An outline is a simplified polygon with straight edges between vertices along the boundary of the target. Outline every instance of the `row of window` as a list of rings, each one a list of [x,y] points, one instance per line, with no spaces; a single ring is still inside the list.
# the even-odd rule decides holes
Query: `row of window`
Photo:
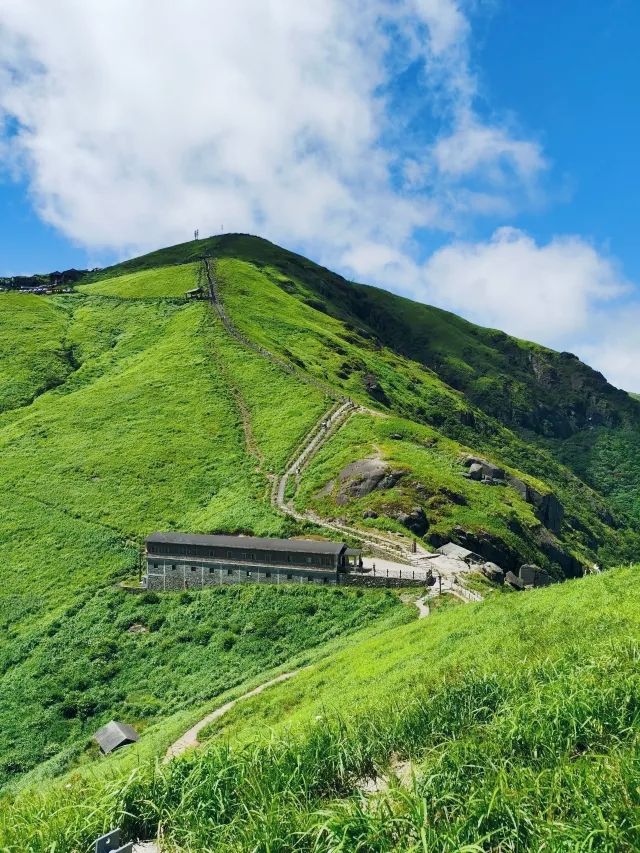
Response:
[[[258,571],[254,574],[258,576],[262,575],[266,578],[272,578],[272,572],[266,572],[262,573]],[[210,566],[207,572],[211,575],[218,571],[223,571]],[[227,568],[225,573],[229,576],[233,575],[236,569]],[[248,569],[245,576],[249,578],[255,573],[249,570]],[[178,567],[174,564],[170,564],[170,570],[175,571]],[[191,572],[197,572],[199,567],[192,566],[190,568]],[[309,574],[307,577],[307,581],[314,581],[314,576]],[[285,578],[288,580],[293,580],[293,575],[288,573]],[[156,561],[152,564],[154,569],[158,569],[159,565]],[[326,584],[329,578],[323,577],[322,582]]]
[[[236,560],[247,562],[257,562],[294,563],[304,563],[312,565],[323,565],[328,566],[332,565],[332,557],[320,555],[302,555],[297,559],[289,553],[283,553],[264,551],[257,556],[254,552],[245,551],[199,548],[195,546],[163,545],[149,544],[149,552],[155,554],[194,556]]]

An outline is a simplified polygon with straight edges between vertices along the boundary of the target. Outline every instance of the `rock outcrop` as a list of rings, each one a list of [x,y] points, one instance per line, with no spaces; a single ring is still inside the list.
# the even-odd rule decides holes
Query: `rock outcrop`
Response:
[[[390,402],[377,377],[372,373],[366,373],[363,377],[363,385],[368,395],[373,399],[385,406],[389,406]]]
[[[530,485],[512,475],[506,474],[506,482],[513,488],[529,503],[533,506],[536,516],[546,528],[556,534],[560,532],[564,514],[563,506],[553,493],[543,494]]]
[[[524,564],[520,567],[519,574],[520,578],[526,586],[540,587],[549,585],[554,582],[550,575],[542,568],[534,564]]]
[[[426,534],[429,525],[424,510],[420,507],[415,507],[409,513],[401,511],[396,512],[394,516],[396,520],[417,536],[422,537]]]
[[[485,563],[481,566],[481,571],[490,581],[497,583],[502,583],[504,579],[504,573],[502,568],[496,564],[490,561]]]
[[[465,475],[470,479],[488,484],[507,484],[516,490],[526,502],[532,505],[536,516],[546,528],[557,534],[560,532],[564,516],[564,507],[553,493],[544,494],[522,480],[506,472],[500,467],[484,459],[473,456],[467,456],[463,463],[468,469]]]
[[[338,504],[346,504],[350,498],[361,498],[370,494],[375,490],[387,490],[393,488],[406,473],[402,470],[394,470],[378,459],[364,459],[350,464],[341,471],[338,478],[341,485],[336,500]]]
[[[505,577],[505,582],[509,584],[512,588],[516,590],[521,591],[525,589],[525,585],[523,581],[516,575],[512,571],[508,571]]]

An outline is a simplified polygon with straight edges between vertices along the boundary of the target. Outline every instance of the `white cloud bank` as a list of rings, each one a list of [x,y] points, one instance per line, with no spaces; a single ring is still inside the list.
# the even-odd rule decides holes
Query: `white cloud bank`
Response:
[[[556,348],[574,351],[603,372],[621,387],[640,388],[640,306],[633,298],[633,289],[624,279],[613,261],[599,253],[593,246],[576,236],[556,238],[545,245],[537,245],[532,238],[515,228],[501,228],[494,233],[490,241],[478,243],[454,243],[435,252],[421,271],[424,289],[438,304],[456,311],[473,320]]]
[[[537,141],[525,138],[509,122],[482,117],[475,107],[478,86],[469,61],[470,25],[459,0],[186,0],[179,4],[165,0],[0,0],[0,157],[27,175],[33,202],[43,219],[95,253],[105,248],[127,253],[188,239],[195,226],[203,233],[237,230],[259,233],[307,252],[333,266],[456,309],[483,322],[561,345],[585,327],[594,308],[616,297],[623,284],[612,263],[579,238],[560,238],[541,248],[520,232],[501,229],[487,245],[457,242],[435,254],[424,266],[415,262],[415,238],[422,229],[461,234],[469,219],[484,215],[507,217],[539,196],[548,163]],[[423,127],[419,137],[409,131],[417,103],[432,105],[433,127]],[[640,387],[640,377],[611,353],[605,358],[616,372],[611,378]],[[411,91],[402,90],[397,81],[408,68],[418,69]],[[592,355],[597,365],[605,353],[602,347]]]
[[[326,249],[339,261],[339,252],[365,241],[402,246],[417,228],[453,227],[462,202],[451,189],[467,176],[483,171],[482,190],[469,196],[462,207],[504,204],[545,170],[546,163],[536,143],[519,139],[498,123],[483,123],[472,108],[476,85],[466,54],[470,27],[456,0],[238,0],[187,0],[179,5],[168,0],[55,0],[0,0],[0,114],[18,123],[10,146],[30,176],[33,198],[43,218],[77,242],[94,248],[138,249],[186,238],[195,226],[205,233],[221,229],[257,231],[282,240]],[[403,142],[402,124],[410,119],[412,103],[438,100],[439,120],[420,143]],[[420,68],[418,91],[391,90],[410,65]],[[412,186],[429,186],[425,193],[412,192],[393,178],[404,169],[412,174]],[[395,143],[382,144],[394,132]]]

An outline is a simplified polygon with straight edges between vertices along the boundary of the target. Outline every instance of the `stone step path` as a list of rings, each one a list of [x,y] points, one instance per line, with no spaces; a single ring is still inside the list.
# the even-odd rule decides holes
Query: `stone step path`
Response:
[[[416,599],[415,605],[418,610],[418,619],[427,618],[430,614],[430,609],[426,601],[426,596]]]

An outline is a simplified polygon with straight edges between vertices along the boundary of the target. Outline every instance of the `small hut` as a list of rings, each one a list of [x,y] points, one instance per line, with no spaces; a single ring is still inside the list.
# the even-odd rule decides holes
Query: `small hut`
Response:
[[[437,552],[447,557],[461,560],[470,565],[478,566],[485,562],[483,557],[463,547],[451,542],[450,542],[437,549]]]
[[[129,745],[139,740],[139,736],[133,727],[125,723],[112,720],[104,726],[99,729],[94,735],[94,739],[98,744],[105,755],[110,753],[124,746]]]

